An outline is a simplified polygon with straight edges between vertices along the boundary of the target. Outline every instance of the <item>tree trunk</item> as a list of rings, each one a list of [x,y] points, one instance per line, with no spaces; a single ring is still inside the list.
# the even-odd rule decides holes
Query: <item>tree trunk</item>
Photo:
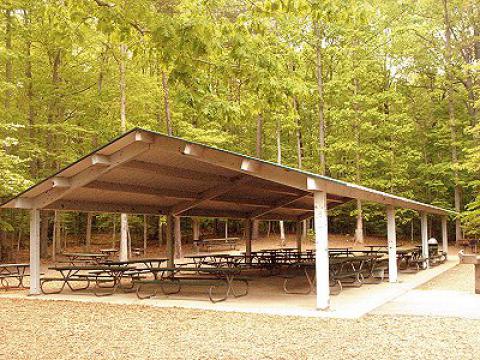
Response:
[[[303,152],[303,146],[302,135],[300,119],[298,109],[298,105],[296,97],[294,95],[293,99],[293,103],[294,111],[296,119],[296,146],[297,154],[298,168],[300,169],[302,168]]]
[[[114,213],[112,216],[112,248],[115,248],[116,246],[116,217]]]
[[[276,132],[277,153],[277,163],[280,164],[282,163],[282,158],[281,137],[281,125],[280,121],[277,121]],[[285,234],[284,223],[281,219],[279,222],[280,234],[280,239],[282,248],[285,244]]]
[[[325,136],[324,95],[323,65],[322,52],[323,30],[318,22],[319,21],[314,21],[314,28],[316,40],[315,44],[316,62],[317,92],[318,90],[318,125],[319,131],[318,136],[319,150],[320,174],[325,175],[326,171],[325,148]]]
[[[92,215],[89,211],[87,214],[86,234],[86,241],[85,243],[87,247],[90,247],[91,245],[91,240],[92,222]]]
[[[175,254],[175,259],[178,259],[183,257],[181,237],[181,224],[180,217],[176,216],[174,218],[174,234]]]
[[[127,128],[126,123],[126,64],[126,60],[128,48],[126,44],[120,44],[119,74],[120,76],[119,82],[120,94],[120,107],[121,133],[125,132]]]
[[[5,78],[7,85],[4,102],[5,109],[7,114],[9,110],[13,92],[10,86],[13,86],[13,72],[12,49],[12,9],[5,9],[5,48],[6,52],[5,73]]]
[[[356,99],[360,91],[359,79],[355,78],[354,81],[354,93],[355,99],[353,104],[356,117],[354,120],[354,124],[353,128],[354,132],[356,146],[355,157],[356,183],[360,185],[361,178],[361,174],[360,159],[361,161],[360,150],[361,141],[360,132],[360,110],[359,105]],[[355,242],[363,244],[364,242],[363,217],[362,203],[361,200],[357,199],[357,212],[356,219]]]
[[[260,112],[257,116],[256,137],[256,152],[255,154],[257,158],[262,158],[263,152],[263,116]],[[259,220],[255,219],[254,221],[253,219],[252,232],[252,238],[253,240],[258,239],[259,235]]]
[[[256,137],[256,157],[258,158],[262,158],[263,152],[263,117],[261,113],[260,112],[257,116]]]
[[[159,247],[162,246],[163,242],[163,225],[162,218],[160,215],[158,218],[158,241]]]
[[[120,92],[120,109],[121,131],[122,133],[126,132],[127,127],[126,122],[126,64],[127,53],[128,49],[126,44],[120,44],[119,74],[120,76],[119,84]],[[129,255],[128,238],[128,218],[127,214],[121,214],[121,223],[120,252],[125,251],[125,253],[121,255],[121,260],[127,259]]]
[[[57,247],[58,245],[58,236],[59,230],[58,232],[59,226],[58,215],[58,211],[54,211],[54,220],[53,227],[52,246],[52,261],[56,263],[56,255],[58,251]]]
[[[168,76],[164,70],[161,71],[162,79],[162,83],[164,98],[164,105],[165,117],[167,132],[168,135],[171,136],[173,135],[173,129],[172,125],[170,108],[169,97],[169,93]]]
[[[40,256],[43,260],[44,259],[48,257],[48,240],[49,220],[49,216],[48,211],[44,210],[43,210],[39,213],[41,214],[40,221],[41,222],[40,227]]]
[[[148,226],[147,217],[145,214],[143,217],[144,222],[144,226],[143,239],[144,255],[146,255],[147,246],[148,234]]]
[[[445,38],[445,72],[447,80],[446,85],[446,96],[449,119],[450,130],[451,150],[451,156],[454,179],[454,201],[455,209],[459,214],[462,209],[462,187],[459,180],[458,168],[459,164],[457,144],[457,126],[454,107],[453,94],[453,76],[451,68],[452,55],[451,42],[451,29],[449,9],[449,5],[448,0],[443,0],[444,14]],[[455,223],[456,244],[462,239],[461,222],[459,217],[457,216]]]
[[[32,70],[31,53],[31,45],[30,30],[26,30],[29,32],[26,36],[25,59],[25,67],[26,87],[26,96],[28,104],[28,120],[29,140],[31,147],[35,142],[36,138],[35,131],[35,116],[33,86]],[[34,157],[30,163],[30,172],[32,179],[37,177],[38,162],[38,158]],[[29,20],[28,13],[24,10],[24,23],[25,27],[29,27]]]

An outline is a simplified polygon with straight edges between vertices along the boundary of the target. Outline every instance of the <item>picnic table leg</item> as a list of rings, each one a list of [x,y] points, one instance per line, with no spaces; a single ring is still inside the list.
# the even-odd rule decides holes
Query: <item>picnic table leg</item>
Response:
[[[114,280],[113,281],[113,286],[111,287],[112,291],[110,292],[99,293],[97,290],[101,287],[97,285],[99,284],[97,282],[96,286],[96,290],[94,292],[95,296],[101,297],[104,296],[109,296],[114,294],[119,286],[120,286],[121,274],[121,272],[118,272],[112,271],[111,274]]]

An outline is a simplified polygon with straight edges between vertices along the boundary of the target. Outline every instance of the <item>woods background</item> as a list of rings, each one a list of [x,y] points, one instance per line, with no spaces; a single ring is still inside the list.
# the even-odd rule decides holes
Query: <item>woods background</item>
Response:
[[[8,198],[130,128],[138,126],[275,161],[462,212],[462,226],[472,237],[480,233],[480,198],[478,194],[480,163],[480,4],[475,0],[366,1],[246,0],[135,0],[43,0],[39,1],[3,0],[0,6],[0,101],[0,198]],[[352,203],[334,210],[337,217],[331,220],[331,231],[351,233],[362,226],[367,233],[385,233],[384,208],[368,204]],[[28,218],[19,212],[2,211],[0,223],[4,235],[28,231]],[[398,211],[399,231],[406,236],[416,229],[416,212]],[[109,227],[110,217],[97,218],[98,228]]]

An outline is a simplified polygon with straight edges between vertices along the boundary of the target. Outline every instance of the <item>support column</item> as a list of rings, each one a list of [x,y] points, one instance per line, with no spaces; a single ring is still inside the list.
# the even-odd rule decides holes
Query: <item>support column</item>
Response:
[[[392,206],[387,206],[387,233],[388,245],[389,267],[389,282],[393,283],[397,282],[398,273],[397,266],[396,233],[395,212],[395,208]]]
[[[198,218],[192,218],[192,224],[193,240],[199,240],[199,223]]]
[[[120,218],[121,218],[120,224],[121,226],[120,247],[119,254],[119,260],[122,261],[127,261],[128,259],[128,221],[127,214],[122,213]]]
[[[299,221],[297,221],[295,231],[296,229],[296,243],[297,251],[300,252],[302,251],[302,241],[303,235],[302,237],[303,226],[303,222]]]
[[[33,209],[30,213],[30,288],[29,295],[37,295],[41,294],[40,281],[40,215],[40,210]]]
[[[421,231],[422,251],[422,255],[426,260],[429,256],[428,243],[428,226],[427,213],[423,212],[421,212]],[[430,264],[428,260],[426,262],[427,269],[429,265]]]
[[[329,288],[329,264],[328,241],[328,228],[327,205],[327,193],[318,191],[314,193],[314,214],[315,232],[316,254],[316,282],[317,294],[316,305],[318,310],[325,310],[329,308],[330,289]]]
[[[166,217],[166,242],[167,262],[167,266],[170,267],[174,267],[174,218],[171,214]]]
[[[442,252],[443,250],[446,254],[445,257],[447,260],[448,256],[448,220],[447,216],[443,216],[441,220],[442,234]]]
[[[252,243],[253,233],[253,221],[250,219],[246,219],[245,224],[245,237],[246,235],[245,244],[245,249],[247,260],[247,262],[251,262]]]

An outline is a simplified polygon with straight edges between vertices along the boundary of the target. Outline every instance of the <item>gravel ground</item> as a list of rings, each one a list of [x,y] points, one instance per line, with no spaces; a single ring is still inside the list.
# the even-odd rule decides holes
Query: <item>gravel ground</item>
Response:
[[[480,321],[452,319],[384,316],[369,316],[356,320],[324,319],[293,317],[280,317],[254,314],[224,313],[171,308],[167,309],[133,306],[53,301],[0,299],[0,359],[165,359],[391,359],[395,358],[412,359],[473,359],[478,357],[473,355],[478,349],[478,335],[480,331]]]
[[[458,265],[443,273],[437,277],[426,283],[418,288],[420,290],[448,290],[466,292],[472,293],[475,289],[474,280],[474,265]]]

